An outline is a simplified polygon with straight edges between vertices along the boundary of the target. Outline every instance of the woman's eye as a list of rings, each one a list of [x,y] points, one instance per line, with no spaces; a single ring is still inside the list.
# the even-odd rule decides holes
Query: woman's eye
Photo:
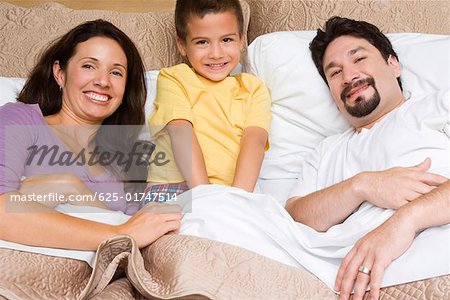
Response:
[[[92,65],[88,64],[84,64],[83,66],[82,64],[82,68],[89,69],[93,69],[94,67]]]
[[[365,59],[365,57],[360,57],[355,60],[356,63],[361,61]]]
[[[206,45],[207,43],[207,41],[205,40],[199,40],[201,41],[197,41],[196,44],[199,45]]]
[[[119,71],[114,71],[110,72],[115,76],[118,76],[123,77],[123,73]]]
[[[223,42],[228,43],[233,41],[233,39],[231,38],[225,38],[224,37]]]

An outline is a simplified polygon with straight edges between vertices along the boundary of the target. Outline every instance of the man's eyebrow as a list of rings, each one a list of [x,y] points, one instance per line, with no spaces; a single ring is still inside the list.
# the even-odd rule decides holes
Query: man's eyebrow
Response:
[[[329,65],[328,63],[326,67],[325,65],[324,72],[326,73],[328,69],[335,67],[335,63],[334,62],[330,62]]]
[[[358,47],[349,51],[348,54],[348,56],[351,56],[355,54],[360,51],[365,50],[365,48],[361,46],[359,47]]]
[[[360,45],[359,47],[352,49],[348,51],[347,56],[352,56],[358,52],[366,49]],[[326,73],[328,69],[335,67],[337,65],[333,62],[331,62],[325,66],[324,71]]]

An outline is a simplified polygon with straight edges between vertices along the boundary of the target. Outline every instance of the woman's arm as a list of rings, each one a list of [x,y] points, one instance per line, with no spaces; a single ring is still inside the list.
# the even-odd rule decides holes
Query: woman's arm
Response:
[[[241,138],[239,155],[237,161],[235,174],[232,186],[241,188],[249,192],[253,192],[257,179],[259,175],[261,166],[264,156],[264,149],[267,141],[268,135],[267,131],[262,128],[254,126],[246,127]]]
[[[95,250],[102,241],[118,234],[128,234],[135,239],[139,247],[146,246],[164,234],[179,229],[181,214],[176,206],[175,213],[172,205],[171,211],[166,209],[157,209],[162,206],[147,206],[130,218],[126,223],[119,225],[112,225],[95,222],[66,215],[55,211],[37,202],[31,201],[14,201],[12,196],[21,194],[17,192],[11,192],[0,195],[0,239],[32,246],[82,250]]]
[[[176,163],[180,172],[185,180],[189,188],[191,188],[203,184],[209,184],[209,181],[203,154],[195,133],[193,130],[192,125],[189,121],[180,119],[178,120],[174,120],[168,123],[167,128],[170,137],[172,149]]]

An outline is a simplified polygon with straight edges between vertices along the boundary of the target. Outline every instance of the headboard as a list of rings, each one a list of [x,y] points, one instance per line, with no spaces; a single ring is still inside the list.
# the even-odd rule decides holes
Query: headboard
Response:
[[[336,15],[365,21],[375,24],[385,33],[406,32],[417,32],[439,34],[450,34],[450,1],[446,0],[247,0],[250,6],[251,12],[248,35],[250,41],[262,34],[277,31],[314,30],[322,26],[329,17]]]
[[[34,65],[39,54],[49,43],[82,22],[101,18],[111,22],[124,31],[134,41],[142,56],[147,70],[153,70],[179,63],[182,59],[176,47],[175,31],[173,10],[153,12],[122,12],[96,9],[82,10],[76,10],[55,2],[41,3],[29,8],[14,5],[10,3],[0,2],[0,76],[19,77],[26,77],[29,72]],[[244,29],[247,29],[250,11],[247,2],[241,0],[245,20]]]
[[[173,11],[175,0],[117,1],[60,1],[53,3],[41,4],[45,1],[23,0],[17,1],[0,2],[0,76],[25,77],[35,63],[36,57],[48,43],[78,24],[84,21],[101,18],[111,21],[128,34],[135,42],[141,52],[147,70],[157,69],[178,63],[182,60],[176,49],[173,19]],[[377,25],[385,32],[418,32],[450,34],[450,1],[442,0],[433,1],[413,0],[402,1],[374,0],[333,1],[328,0],[242,0],[244,12],[249,24],[247,33],[249,43],[261,34],[275,31],[292,30],[312,30],[322,26],[331,15],[339,15],[368,21]],[[30,9],[29,5],[39,3]],[[65,7],[61,3],[70,7]]]

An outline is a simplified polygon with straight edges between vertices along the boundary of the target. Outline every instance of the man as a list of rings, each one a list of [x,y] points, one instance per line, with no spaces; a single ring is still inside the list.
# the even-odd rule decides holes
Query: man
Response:
[[[399,60],[388,39],[372,24],[334,16],[326,22],[324,32],[320,29],[310,45],[312,57],[319,72],[328,85],[337,107],[354,128],[340,135],[327,138],[311,156],[303,163],[298,182],[286,204],[286,208],[295,220],[303,223],[319,231],[326,231],[332,226],[343,222],[365,201],[383,208],[394,209],[395,213],[385,222],[359,240],[342,262],[336,278],[335,289],[341,293],[339,299],[348,299],[353,288],[355,299],[362,299],[370,281],[371,299],[378,299],[381,282],[385,268],[408,249],[417,233],[429,227],[450,223],[449,148],[449,93],[438,93],[431,96],[406,98],[403,94],[400,78],[401,70]]]

